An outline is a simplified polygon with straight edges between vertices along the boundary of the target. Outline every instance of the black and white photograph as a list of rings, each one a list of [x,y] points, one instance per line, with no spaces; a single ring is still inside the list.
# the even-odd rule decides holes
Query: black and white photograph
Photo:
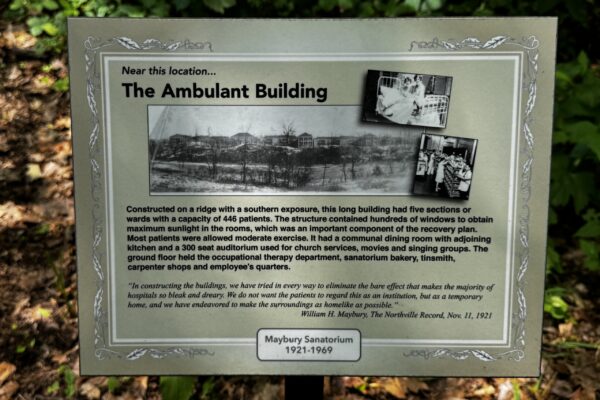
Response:
[[[366,195],[371,194],[410,195],[417,162],[417,153],[422,130],[410,127],[375,126],[360,123],[360,106],[148,106],[148,115],[150,195],[233,194],[313,194]]]
[[[462,199],[468,199],[471,188],[476,151],[478,140],[474,139],[428,134],[424,133],[421,137],[417,161],[413,190],[413,194]]]
[[[363,107],[363,121],[367,122],[384,123],[434,128],[446,128],[450,102],[450,96],[453,77],[415,73],[396,72],[369,70],[367,74]]]

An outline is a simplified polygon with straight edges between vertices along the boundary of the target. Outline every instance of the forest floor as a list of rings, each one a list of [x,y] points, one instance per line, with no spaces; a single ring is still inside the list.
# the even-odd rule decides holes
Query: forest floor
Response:
[[[79,372],[73,196],[73,176],[68,93],[62,84],[67,75],[66,55],[39,57],[31,50],[35,40],[21,28],[0,22],[0,228],[0,399],[41,399],[48,398],[121,399],[160,398],[159,377],[80,377]],[[326,399],[410,399],[419,398],[442,399],[543,399],[547,398],[594,399],[600,396],[600,303],[598,274],[589,276],[581,267],[581,254],[574,250],[561,256],[567,272],[561,278],[561,286],[568,288],[563,295],[570,307],[567,318],[560,320],[548,318],[544,320],[542,375],[538,378],[449,378],[333,377],[325,379]],[[283,377],[198,377],[195,398],[214,399],[270,399],[283,397]]]

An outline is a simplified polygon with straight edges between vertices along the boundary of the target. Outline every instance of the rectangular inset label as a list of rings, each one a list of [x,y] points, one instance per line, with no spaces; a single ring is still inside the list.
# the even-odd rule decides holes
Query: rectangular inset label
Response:
[[[266,361],[358,361],[361,356],[361,335],[359,330],[349,329],[260,329],[257,334],[257,355],[259,360]]]

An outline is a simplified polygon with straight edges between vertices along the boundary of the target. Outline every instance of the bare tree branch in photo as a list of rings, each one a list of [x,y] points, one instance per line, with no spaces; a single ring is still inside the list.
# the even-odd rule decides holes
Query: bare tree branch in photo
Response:
[[[293,141],[295,137],[296,130],[292,121],[282,123],[282,129],[285,142],[284,144],[286,147],[284,158],[283,172],[285,179],[285,186],[289,189],[291,182],[291,178],[293,174],[295,168],[294,155],[290,149],[293,145]]]
[[[356,171],[355,167],[356,165],[360,160],[360,149],[356,143],[355,141],[350,148],[350,152],[349,152],[351,168],[350,169],[352,181],[356,179]]]
[[[341,157],[342,168],[343,178],[344,182],[347,182],[347,178],[346,167],[348,159],[348,156],[344,154],[342,154]],[[341,150],[344,151],[344,149]]]
[[[218,168],[218,164],[220,160],[221,151],[220,144],[218,138],[212,136],[211,132],[211,128],[208,128],[209,138],[208,142],[210,150],[211,174],[213,180],[216,180],[217,176]]]
[[[242,172],[242,183],[247,187],[247,174],[248,152],[248,140],[251,124],[241,128],[241,133],[243,133],[243,142],[240,154],[240,161]]]
[[[277,164],[277,153],[276,148],[272,147],[267,150],[267,158],[266,156],[267,164],[267,174],[266,185],[270,185],[276,181],[275,169]]]
[[[326,158],[324,156],[323,161],[323,171],[321,187],[325,185],[326,171],[328,167],[327,164]]]

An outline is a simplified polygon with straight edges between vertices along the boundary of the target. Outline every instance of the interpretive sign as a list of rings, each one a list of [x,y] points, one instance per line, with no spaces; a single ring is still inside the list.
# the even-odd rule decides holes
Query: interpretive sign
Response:
[[[69,30],[77,231],[81,357],[83,374],[303,374],[532,376],[539,373],[555,49],[556,18],[490,19],[332,20],[171,20],[69,19]]]

